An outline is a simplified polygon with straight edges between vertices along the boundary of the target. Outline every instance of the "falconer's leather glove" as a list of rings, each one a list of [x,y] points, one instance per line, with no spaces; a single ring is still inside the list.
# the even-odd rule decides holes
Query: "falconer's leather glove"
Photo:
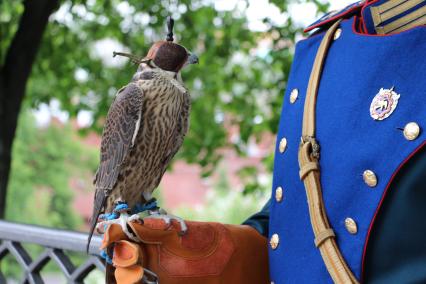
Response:
[[[227,225],[210,222],[186,222],[189,230],[181,237],[179,224],[173,221],[170,225],[166,225],[163,220],[146,218],[143,224],[129,221],[128,225],[140,242],[130,241],[123,232],[120,225],[116,224],[110,225],[105,233],[102,247],[112,253],[112,258],[115,281],[119,284],[142,283],[157,283],[151,272],[155,273],[158,278],[158,283],[165,284],[202,284],[231,283],[258,284],[269,283],[267,240],[251,227],[244,225]],[[112,284],[114,279],[107,281]]]

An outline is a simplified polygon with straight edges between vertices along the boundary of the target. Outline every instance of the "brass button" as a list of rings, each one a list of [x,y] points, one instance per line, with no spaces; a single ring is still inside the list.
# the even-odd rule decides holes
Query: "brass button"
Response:
[[[275,198],[277,202],[281,202],[283,195],[283,191],[282,186],[281,188],[280,186],[276,188],[275,193]]]
[[[347,230],[350,234],[356,234],[357,232],[357,225],[355,221],[351,218],[346,218],[345,221],[345,226]]]
[[[271,237],[270,241],[270,245],[273,250],[274,250],[278,247],[279,243],[279,235],[277,234],[273,234]]]
[[[286,138],[282,138],[280,141],[279,146],[279,152],[282,153],[286,150],[287,146],[287,140]]]
[[[338,28],[335,32],[333,37],[334,39],[335,40],[336,40],[341,36],[342,30],[341,28]]]
[[[418,137],[420,133],[420,129],[419,125],[415,122],[411,122],[405,125],[403,132],[404,136],[407,140],[414,140]]]
[[[369,170],[365,170],[363,173],[363,179],[366,184],[370,187],[374,187],[376,186],[378,182],[376,174],[373,171]]]
[[[297,100],[299,92],[297,88],[296,88],[292,90],[290,94],[290,98],[289,99],[291,104],[295,103],[296,99]]]

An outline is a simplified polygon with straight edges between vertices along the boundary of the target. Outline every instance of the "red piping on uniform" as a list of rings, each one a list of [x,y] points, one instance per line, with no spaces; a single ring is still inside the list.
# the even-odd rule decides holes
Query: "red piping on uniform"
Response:
[[[379,0],[374,0],[370,2],[368,2],[368,5],[363,6],[363,8],[361,10],[361,15],[360,17],[363,23],[365,29],[363,33],[358,31],[355,25],[355,22],[357,21],[354,20],[352,27],[353,32],[358,35],[364,36],[375,37],[381,37],[397,35],[403,33],[410,31],[417,28],[425,28],[426,26],[426,25],[423,25],[415,26],[406,30],[401,30],[403,31],[387,34],[382,34],[384,35],[378,34],[369,34],[367,33],[366,22],[363,18],[362,16],[365,8],[370,6],[376,2],[381,1]],[[355,17],[357,17],[356,14]]]
[[[364,268],[366,252],[372,229],[376,220],[376,218],[384,200],[387,194],[389,188],[393,181],[395,177],[407,162],[420,150],[426,145],[426,141],[425,141],[413,151],[398,167],[394,172],[391,177],[386,187],[378,206],[376,210],[368,231],[365,242],[363,251],[362,260],[361,282],[363,282],[364,274]]]
[[[401,34],[404,33],[409,32],[412,30],[419,28],[426,28],[426,25],[423,25],[415,26],[406,30],[401,30],[403,31],[392,33],[386,34],[380,35],[382,34],[371,34],[358,32],[355,25],[356,21],[354,20],[352,24],[352,29],[353,33],[360,36],[373,37],[388,37]]]
[[[335,20],[343,17],[357,9],[359,9],[363,4],[359,3],[361,4],[359,4],[355,6],[343,13],[337,14],[334,16],[324,21],[322,21],[318,23],[313,26],[307,27],[303,32],[305,33],[310,31],[316,28],[331,22]]]
[[[365,32],[364,27],[363,29],[364,23],[363,19],[362,17],[354,16],[355,21],[358,21],[358,30],[364,32]]]
[[[366,21],[365,22],[362,16],[364,14],[364,10],[369,7],[381,0],[370,0],[372,1],[367,1],[366,3],[355,6],[343,13],[339,14],[337,14],[329,19],[326,20],[318,23],[313,26],[305,28],[303,32],[306,33],[316,28],[317,28],[334,21],[340,18],[342,18],[351,13],[355,10],[360,8],[361,6],[360,19],[360,20],[358,24],[363,26],[363,28],[361,29],[356,27],[355,24],[352,27],[354,33],[358,35],[369,36],[374,36],[378,37],[395,35],[401,33],[420,27],[426,27],[425,25],[416,26],[406,30],[400,32],[388,34],[381,35],[377,34],[368,34],[367,32]],[[364,32],[360,32],[357,30],[360,30]],[[357,18],[357,15],[353,16]]]
[[[366,7],[368,7],[381,0],[374,0],[370,2],[363,6],[361,10],[361,18],[363,19],[364,11]],[[366,26],[366,21],[363,20],[364,29],[365,32],[369,31],[368,30]]]

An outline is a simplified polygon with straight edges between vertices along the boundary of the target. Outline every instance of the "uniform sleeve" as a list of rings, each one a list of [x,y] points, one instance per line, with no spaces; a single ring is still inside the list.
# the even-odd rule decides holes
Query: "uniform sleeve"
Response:
[[[242,224],[244,225],[248,225],[252,227],[257,230],[260,234],[266,237],[268,237],[269,231],[269,222],[270,204],[271,200],[269,199],[268,201],[261,210],[257,213],[253,215]]]

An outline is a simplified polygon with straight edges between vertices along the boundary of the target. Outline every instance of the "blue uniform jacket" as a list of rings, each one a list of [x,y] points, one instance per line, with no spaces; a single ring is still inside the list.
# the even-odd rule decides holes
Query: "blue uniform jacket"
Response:
[[[426,283],[426,149],[426,46],[426,1],[404,0],[378,0],[365,3],[356,3],[337,13],[326,15],[311,27],[320,29],[309,37],[297,43],[292,67],[283,101],[275,155],[272,194],[270,200],[263,210],[245,222],[272,240],[269,250],[271,279],[275,284],[286,283],[332,283],[331,278],[315,245],[303,182],[299,179],[298,150],[301,135],[304,101],[309,78],[317,50],[328,26],[337,19],[343,19],[328,52],[319,86],[316,119],[316,133],[321,149],[320,167],[324,203],[331,226],[336,234],[336,241],[349,267],[359,280],[368,283]],[[382,93],[391,93],[399,98],[392,101],[383,99]]]

